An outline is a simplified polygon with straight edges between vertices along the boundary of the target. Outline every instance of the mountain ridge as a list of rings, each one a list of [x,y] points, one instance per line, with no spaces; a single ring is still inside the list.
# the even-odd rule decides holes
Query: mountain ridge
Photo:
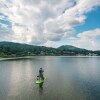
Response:
[[[95,56],[93,55],[98,56],[100,55],[100,51],[98,50],[99,51],[94,51],[81,48],[76,47],[71,45],[63,45],[57,48],[48,47],[42,46],[29,45],[29,44],[18,43],[12,42],[3,41],[1,42],[0,43],[0,57],[8,57],[12,56],[10,57],[23,56],[34,56],[38,55],[49,56],[63,56],[61,55],[66,56],[78,56],[83,55],[81,56],[86,56],[90,55],[88,56]]]
[[[74,48],[87,50],[88,49],[81,48],[71,45],[62,45],[56,48],[52,47],[42,46],[38,46],[29,44],[21,43],[14,42],[2,41],[1,43],[0,41],[0,46],[2,44],[6,45],[4,44],[10,44],[8,43],[12,44],[25,45],[38,47],[44,47],[49,48],[60,49],[62,47],[70,47]],[[95,50],[98,51],[100,50]],[[92,50],[91,49],[91,51],[92,51]]]

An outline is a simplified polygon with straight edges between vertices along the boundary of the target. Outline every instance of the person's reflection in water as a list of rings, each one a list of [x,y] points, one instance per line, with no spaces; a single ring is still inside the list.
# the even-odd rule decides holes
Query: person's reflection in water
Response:
[[[40,85],[39,83],[39,92],[42,96],[43,92],[43,81]]]

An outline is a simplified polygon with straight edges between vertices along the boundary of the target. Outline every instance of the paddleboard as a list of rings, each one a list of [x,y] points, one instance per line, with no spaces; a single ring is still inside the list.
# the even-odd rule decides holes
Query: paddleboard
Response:
[[[46,79],[46,77],[44,77],[44,80],[36,80],[36,84],[40,84],[44,82]]]

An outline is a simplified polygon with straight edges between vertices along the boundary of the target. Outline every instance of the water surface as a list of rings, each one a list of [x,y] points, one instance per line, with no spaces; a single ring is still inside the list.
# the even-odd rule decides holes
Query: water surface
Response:
[[[36,57],[26,58],[2,60],[0,62],[0,100],[100,100],[100,58],[98,57],[53,57],[45,56],[47,57],[42,56],[40,57]],[[44,70],[45,71],[44,74],[47,78],[47,80],[40,86],[36,84],[35,85],[36,76],[38,75],[38,71],[41,66]]]

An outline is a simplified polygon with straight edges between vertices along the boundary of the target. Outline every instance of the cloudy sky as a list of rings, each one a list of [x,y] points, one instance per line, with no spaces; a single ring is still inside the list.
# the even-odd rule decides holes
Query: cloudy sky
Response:
[[[25,43],[35,45],[40,45],[51,47],[57,47],[61,45],[72,45],[77,47],[89,49],[94,50],[100,50],[100,0],[0,0],[0,41],[9,41],[14,42]]]

